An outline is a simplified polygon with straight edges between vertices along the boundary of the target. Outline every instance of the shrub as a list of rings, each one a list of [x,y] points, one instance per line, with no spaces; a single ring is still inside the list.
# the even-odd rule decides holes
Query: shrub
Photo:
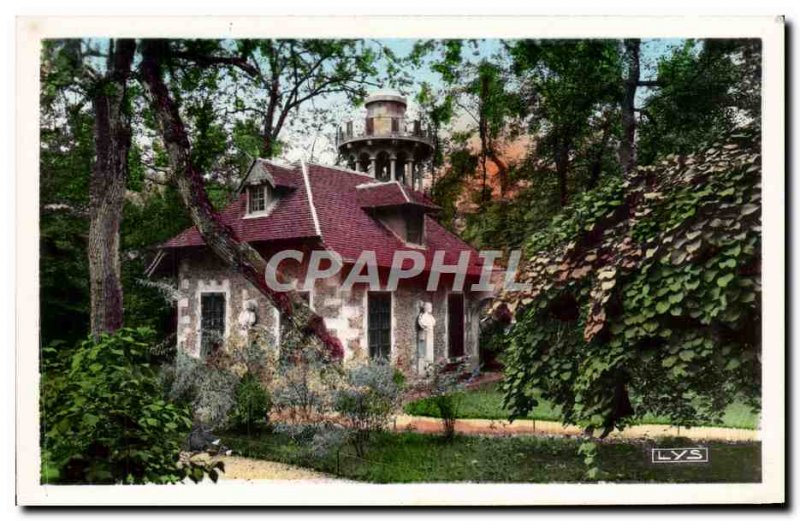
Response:
[[[42,480],[66,483],[164,483],[180,481],[196,468],[191,465],[178,465],[181,446],[191,426],[188,409],[165,401],[158,377],[149,359],[148,345],[152,340],[152,331],[145,328],[123,329],[112,335],[103,334],[97,342],[90,338],[79,345],[61,377],[59,386],[43,386],[42,409],[41,413],[43,437],[42,458]],[[55,379],[58,375],[46,374],[43,380]]]
[[[246,432],[249,434],[253,431],[267,423],[267,415],[271,405],[270,399],[268,394],[262,385],[252,373],[247,373],[239,382],[236,391],[235,405],[232,412],[230,422],[233,429]]]
[[[358,455],[363,456],[366,450],[366,446],[372,433],[385,430],[391,421],[393,414],[399,406],[401,395],[395,376],[395,370],[386,363],[371,363],[351,367],[346,370],[344,384],[334,391],[334,409],[338,414],[343,426],[351,433],[351,440]]]
[[[226,426],[229,420],[229,414],[236,404],[236,393],[239,377],[234,373],[223,368],[220,364],[195,358],[180,350],[176,356],[172,385],[168,395],[171,400],[187,404],[193,412],[194,419],[211,428],[220,428]]]
[[[304,423],[317,423],[332,411],[332,397],[330,391],[339,377],[338,366],[329,364],[316,346],[306,347],[299,347],[294,349],[291,357],[284,358],[280,365],[280,378],[277,378],[271,390],[271,394],[274,407],[286,414],[295,422]]]

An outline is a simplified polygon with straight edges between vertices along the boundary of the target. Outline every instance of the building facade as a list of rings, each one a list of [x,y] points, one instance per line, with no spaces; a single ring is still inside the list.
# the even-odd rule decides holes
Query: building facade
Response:
[[[346,359],[386,358],[407,374],[421,369],[421,360],[466,357],[478,364],[479,319],[483,302],[492,295],[487,291],[471,291],[482,275],[482,263],[476,251],[437,222],[438,207],[424,195],[406,184],[395,166],[393,178],[375,178],[378,166],[361,171],[313,164],[286,165],[258,159],[249,168],[234,200],[221,214],[221,218],[239,238],[253,245],[267,260],[290,250],[299,255],[280,261],[279,272],[298,283],[298,290],[344,347]],[[189,228],[163,245],[154,269],[170,272],[177,280],[179,295],[177,309],[177,335],[179,347],[197,358],[244,337],[250,327],[262,327],[269,341],[279,349],[286,326],[272,303],[239,274],[228,268],[207,248],[196,228]],[[304,285],[313,252],[335,252],[343,262],[338,272]],[[395,289],[388,282],[397,253],[422,259],[419,273],[398,279]],[[414,147],[404,143],[395,150],[390,143],[380,144],[390,157],[402,157],[402,152],[414,153]],[[426,334],[420,326],[419,318],[426,308],[436,323]],[[463,288],[453,283],[459,278],[452,272],[458,264],[464,274]],[[432,351],[425,352],[422,334],[433,335]],[[355,276],[371,272],[378,274],[379,284]],[[439,283],[430,287],[432,272]],[[354,277],[354,284],[345,284],[349,277]],[[405,172],[419,173],[416,166]]]

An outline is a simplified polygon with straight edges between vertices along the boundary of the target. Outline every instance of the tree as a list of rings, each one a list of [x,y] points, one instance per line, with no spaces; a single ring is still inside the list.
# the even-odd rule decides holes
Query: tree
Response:
[[[759,40],[689,40],[657,63],[657,88],[642,101],[642,107],[636,110],[642,115],[638,135],[639,163],[650,164],[660,156],[672,153],[687,154],[701,143],[711,143],[745,121],[757,121],[760,117],[760,73],[761,51]]]
[[[513,60],[514,71],[522,85],[522,94],[530,123],[530,130],[538,139],[536,154],[550,158],[555,166],[561,205],[565,206],[568,202],[570,193],[570,170],[576,154],[584,139],[592,135],[592,124],[595,114],[614,109],[621,97],[620,72],[620,58],[616,42],[605,40],[521,40],[507,44]]]
[[[365,98],[367,86],[379,87],[381,83],[374,79],[379,73],[375,63],[380,56],[392,62],[394,56],[381,46],[373,45],[363,40],[283,39],[279,40],[237,40],[233,43],[202,40],[188,40],[177,42],[173,54],[175,58],[187,60],[202,66],[224,67],[231,80],[237,86],[233,101],[235,111],[251,115],[260,128],[261,145],[260,152],[262,157],[273,157],[280,152],[280,135],[290,117],[298,114],[300,108],[310,101],[333,94],[344,93],[352,102]]]
[[[493,56],[493,60],[483,59],[474,63],[462,55],[465,48],[477,48],[477,40],[430,40],[417,43],[407,60],[417,67],[421,67],[426,58],[431,61],[430,68],[439,74],[444,84],[440,97],[443,101],[438,105],[430,102],[430,88],[424,84],[419,97],[423,108],[438,134],[443,125],[450,122],[454,114],[454,106],[460,108],[473,122],[475,126],[460,133],[475,135],[478,139],[480,150],[479,156],[482,176],[480,201],[483,205],[490,199],[491,193],[488,187],[487,159],[496,166],[501,198],[510,187],[510,167],[501,154],[503,141],[515,136],[521,111],[519,95],[509,85],[513,80],[504,64],[505,56],[502,50]],[[441,149],[437,144],[437,157]]]
[[[290,323],[301,333],[318,339],[327,347],[331,358],[338,359],[344,355],[340,341],[329,333],[322,318],[311,310],[300,296],[294,292],[277,292],[266,283],[265,276],[267,263],[255,249],[245,242],[239,241],[234,234],[221,220],[219,215],[211,204],[204,186],[203,172],[199,171],[194,163],[190,141],[177,106],[163,80],[163,67],[176,57],[171,52],[169,42],[162,40],[149,40],[141,42],[142,60],[140,66],[141,81],[150,101],[151,109],[157,122],[170,165],[171,177],[195,225],[208,247],[225,263],[241,274],[272,302],[282,315],[288,317]]]
[[[129,104],[127,89],[136,44],[132,39],[109,40],[106,49],[92,48],[86,41],[70,40],[46,47],[42,81],[46,86],[45,91],[52,97],[59,90],[69,91],[68,96],[77,96],[79,108],[87,99],[91,104],[93,119],[94,148],[95,156],[90,176],[88,213],[89,225],[87,250],[89,262],[90,292],[90,327],[92,335],[97,338],[101,332],[113,332],[123,325],[123,295],[120,274],[119,247],[120,221],[124,199],[131,135]],[[97,62],[103,59],[105,63],[99,68]]]
[[[640,39],[627,39],[623,41],[626,70],[624,81],[624,92],[622,102],[622,134],[619,151],[620,162],[625,175],[631,175],[636,169],[636,121],[635,106],[636,94],[640,79]]]

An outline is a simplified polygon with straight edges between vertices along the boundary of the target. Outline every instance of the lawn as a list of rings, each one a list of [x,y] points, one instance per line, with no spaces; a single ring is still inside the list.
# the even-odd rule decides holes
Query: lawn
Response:
[[[582,441],[574,438],[456,436],[450,443],[438,436],[413,433],[387,433],[375,434],[364,459],[357,458],[350,446],[344,447],[338,457],[333,454],[322,458],[310,456],[304,446],[281,434],[263,434],[252,436],[225,434],[222,442],[243,456],[298,465],[355,480],[379,483],[440,482],[460,482],[547,483],[584,481],[585,468],[576,448]],[[599,462],[605,481],[624,482],[726,483],[739,482],[759,482],[761,478],[761,446],[759,442],[739,443],[714,442],[702,444],[710,449],[710,464],[651,464],[649,458],[652,442],[606,441],[599,443]],[[660,440],[658,447],[683,447],[699,445],[686,439]]]
[[[503,396],[496,382],[464,392],[461,401],[458,417],[463,418],[508,419],[510,411],[502,406]],[[711,425],[738,428],[757,429],[759,422],[759,414],[743,403],[738,401],[731,404],[725,411],[722,421]],[[407,414],[421,416],[439,417],[439,413],[434,404],[428,399],[421,399],[407,403],[404,409]],[[556,407],[546,400],[540,399],[537,407],[524,418],[530,419],[559,421],[560,416]],[[648,414],[644,416],[640,423],[649,424],[670,424],[667,418]]]

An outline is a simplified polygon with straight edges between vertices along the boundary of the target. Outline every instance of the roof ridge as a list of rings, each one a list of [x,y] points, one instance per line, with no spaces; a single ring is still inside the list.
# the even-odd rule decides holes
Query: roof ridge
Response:
[[[300,164],[307,194],[307,197],[314,224],[315,230],[320,238],[321,240],[323,237],[317,213],[313,200],[313,196],[307,168],[306,164],[301,157]]]
[[[373,179],[375,179],[371,174],[334,165],[324,165],[319,163],[309,162],[308,165],[316,166],[324,168],[328,168],[341,171],[347,173],[355,174]]]
[[[411,200],[403,184],[399,183],[400,182],[396,180],[393,182],[397,183],[400,190],[406,200],[406,202],[410,203],[412,201]]]
[[[388,186],[394,184],[400,185],[399,181],[395,180],[391,181],[380,181],[376,180],[373,182],[367,183],[363,183],[355,186],[356,189],[371,188],[375,187]]]
[[[272,159],[266,158],[257,157],[255,161],[260,161],[275,166],[282,168],[291,170],[295,169],[298,165],[294,163],[288,162],[280,162]]]

